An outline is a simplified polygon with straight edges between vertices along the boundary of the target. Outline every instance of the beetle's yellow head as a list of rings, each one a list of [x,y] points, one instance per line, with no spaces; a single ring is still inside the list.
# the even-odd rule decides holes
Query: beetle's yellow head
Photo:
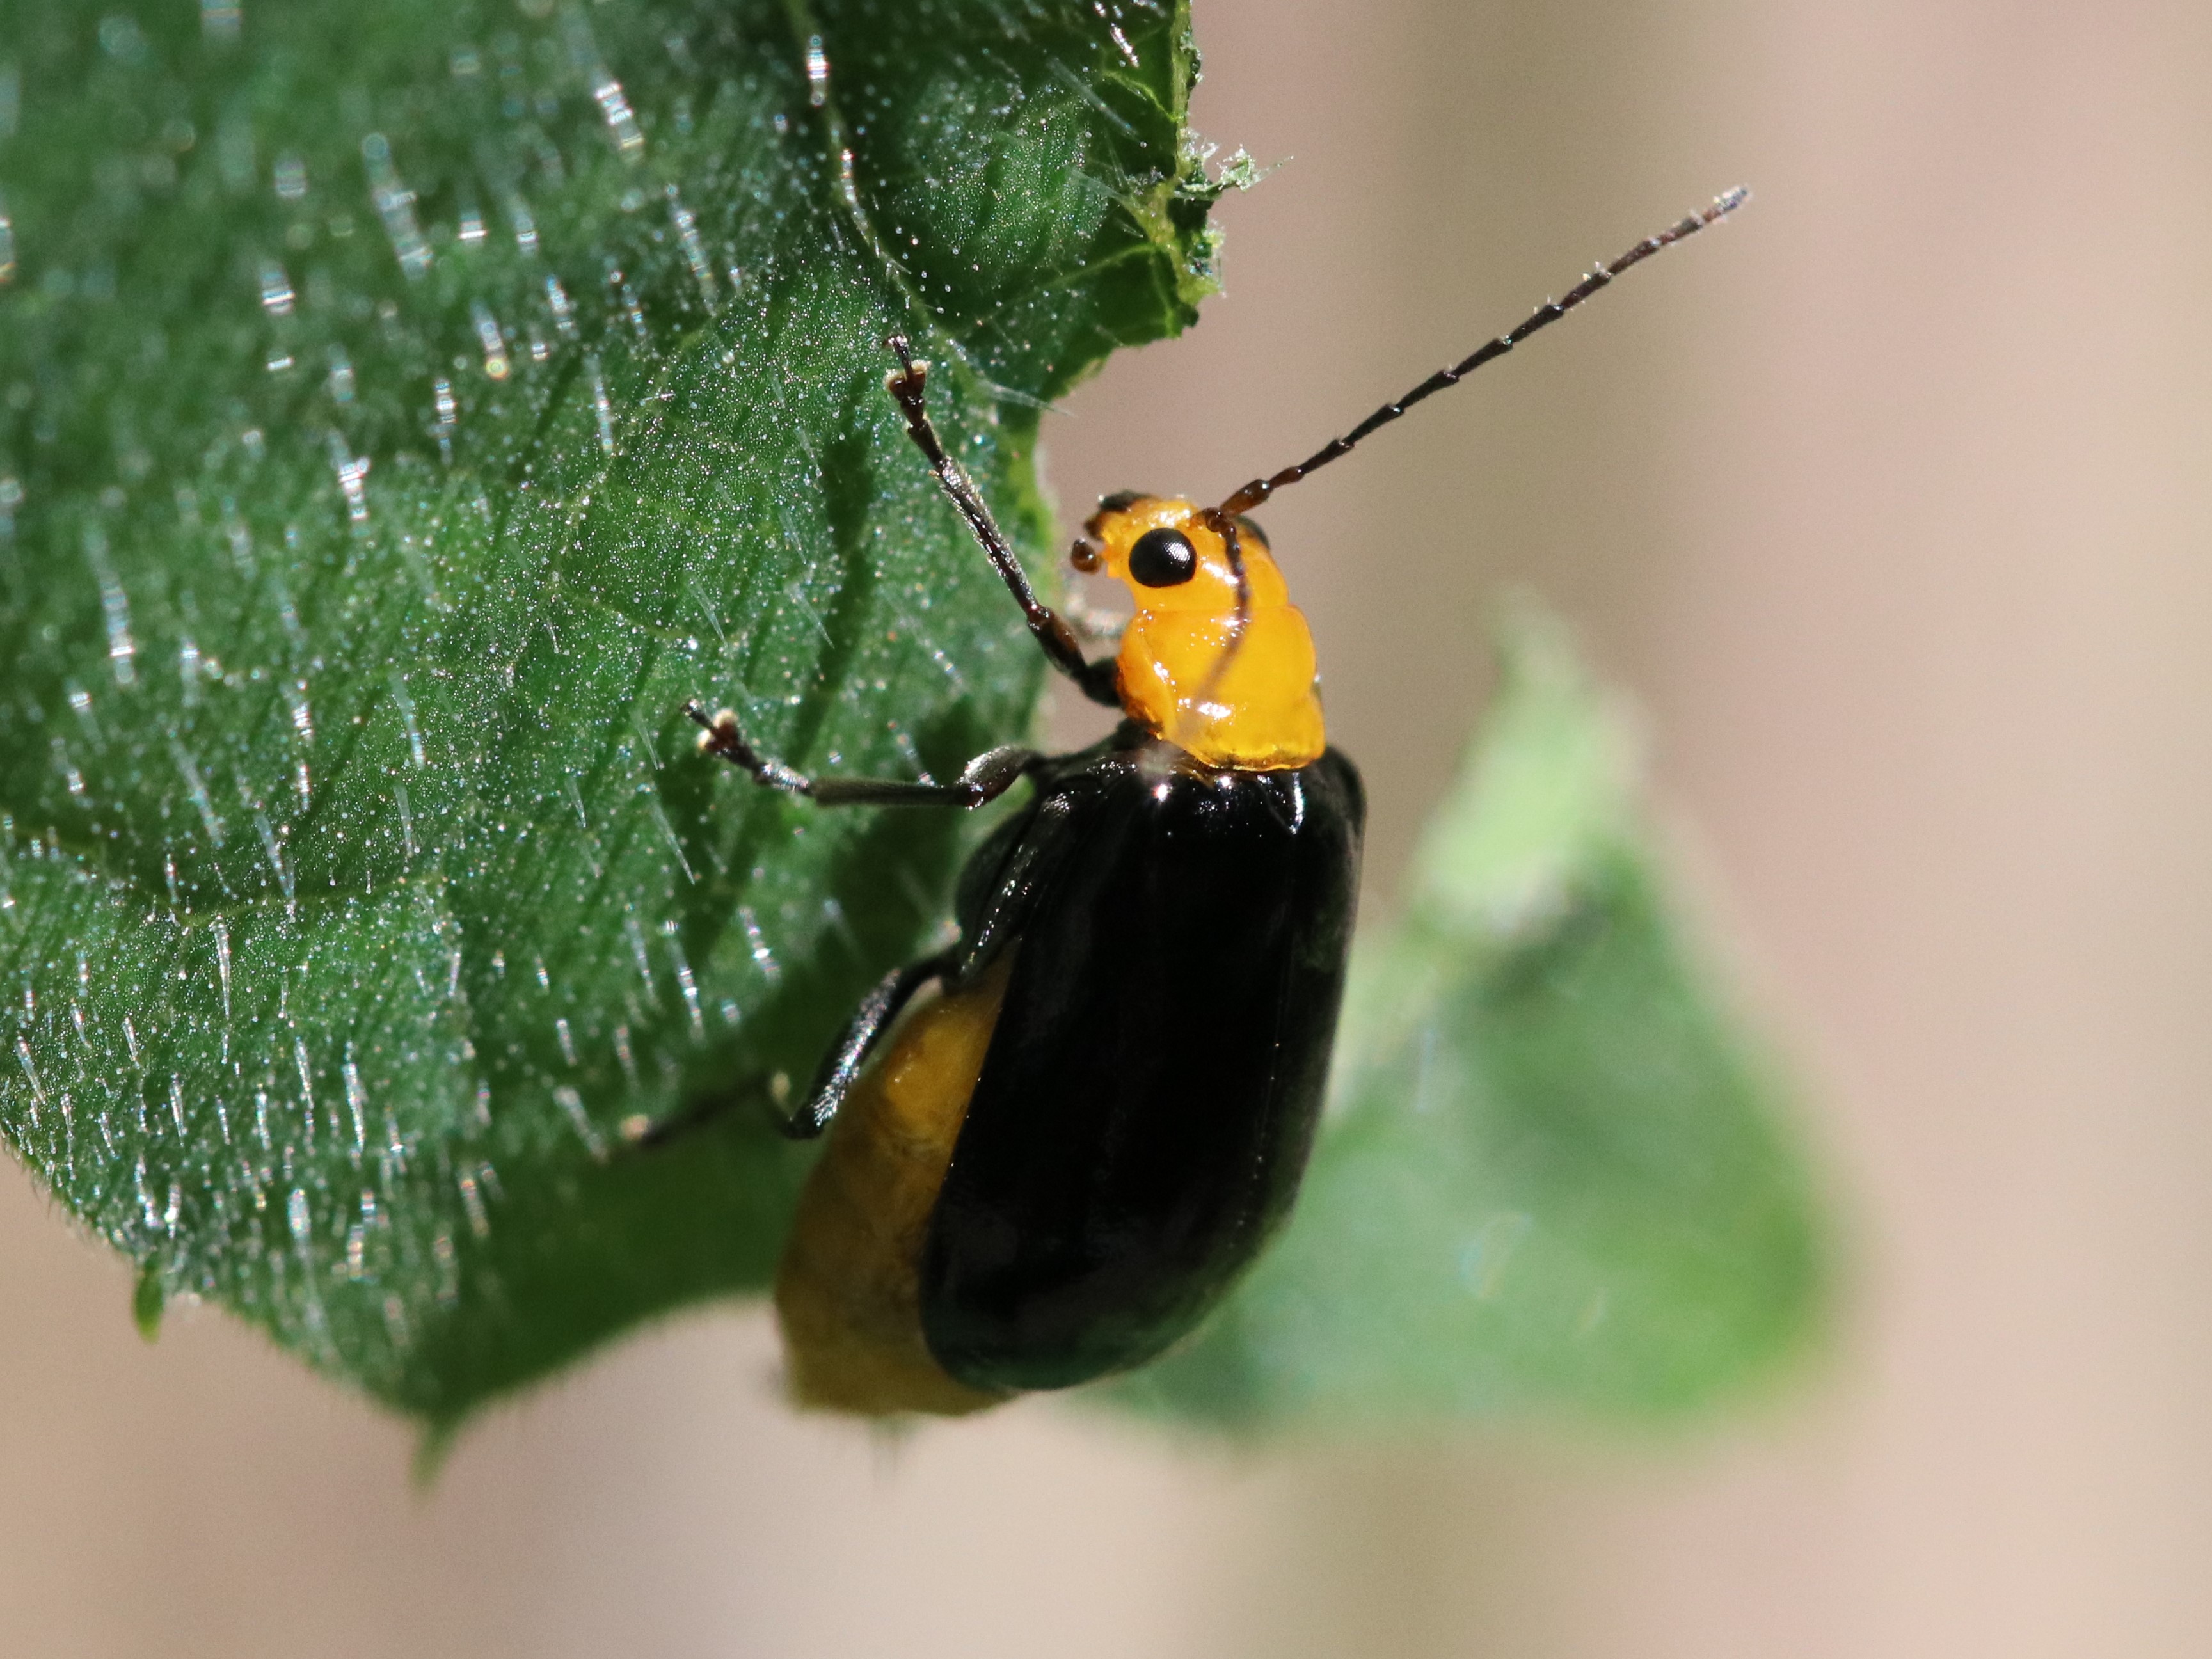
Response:
[[[1127,585],[1136,605],[1118,658],[1120,696],[1127,714],[1206,764],[1243,770],[1291,769],[1318,759],[1327,742],[1315,684],[1315,653],[1305,619],[1291,604],[1263,533],[1249,520],[1179,499],[1129,492],[1104,497],[1072,551],[1077,569],[1109,574]]]

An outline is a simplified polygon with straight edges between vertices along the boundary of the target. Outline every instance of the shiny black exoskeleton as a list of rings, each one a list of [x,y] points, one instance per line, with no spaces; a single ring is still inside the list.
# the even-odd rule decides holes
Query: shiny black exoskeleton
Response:
[[[1261,1247],[1294,1197],[1321,1108],[1354,910],[1364,806],[1358,773],[1335,750],[1300,770],[1255,773],[1206,769],[1127,725],[1106,744],[1039,766],[1034,802],[976,853],[963,877],[959,915],[967,950],[954,975],[969,978],[1004,950],[1016,952],[1005,1000],[931,1223],[921,1267],[921,1320],[930,1350],[951,1376],[982,1389],[1062,1388],[1152,1358],[1189,1328]]]

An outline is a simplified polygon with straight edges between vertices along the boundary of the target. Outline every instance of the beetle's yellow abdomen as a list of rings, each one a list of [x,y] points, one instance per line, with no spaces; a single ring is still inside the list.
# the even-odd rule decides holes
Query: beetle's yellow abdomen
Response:
[[[921,1321],[917,1272],[928,1224],[997,1022],[1012,958],[1010,951],[972,987],[923,1006],[910,1013],[855,1084],[831,1126],[826,1145],[804,1188],[774,1290],[793,1401],[806,1407],[877,1416],[911,1413],[962,1414],[998,1403],[1002,1396],[972,1389],[946,1375],[927,1350]]]
[[[1288,601],[1285,583],[1263,538],[1248,521],[1233,521],[1243,577],[1243,604],[1225,534],[1231,524],[1183,499],[1112,497],[1090,522],[1078,550],[1079,568],[1104,571],[1127,584],[1136,603],[1118,658],[1120,696],[1127,715],[1208,765],[1245,770],[1295,769],[1317,759],[1327,746],[1310,633],[1303,614]],[[1147,562],[1139,544],[1159,532],[1181,539],[1189,556],[1165,584],[1144,578],[1162,574],[1157,560]]]

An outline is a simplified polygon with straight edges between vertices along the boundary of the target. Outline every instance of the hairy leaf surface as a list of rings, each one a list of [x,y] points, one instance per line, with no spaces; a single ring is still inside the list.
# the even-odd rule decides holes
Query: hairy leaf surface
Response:
[[[573,0],[0,3],[0,955],[6,986],[0,1126],[67,1207],[141,1265],[143,1311],[181,1291],[219,1299],[323,1369],[438,1424],[659,1309],[764,1282],[802,1163],[762,1127],[777,1079],[804,1079],[854,994],[940,921],[962,827],[933,814],[817,815],[746,787],[691,753],[684,701],[737,708],[763,746],[805,766],[939,775],[1025,725],[1039,665],[1004,595],[903,438],[881,383],[894,328],[936,361],[935,405],[950,441],[1039,562],[1043,516],[1030,469],[1036,410],[1116,345],[1179,330],[1208,283],[1206,191],[1182,127],[1192,65],[1179,6],[983,0]],[[724,1102],[733,1108],[660,1149],[635,1145],[642,1127]]]

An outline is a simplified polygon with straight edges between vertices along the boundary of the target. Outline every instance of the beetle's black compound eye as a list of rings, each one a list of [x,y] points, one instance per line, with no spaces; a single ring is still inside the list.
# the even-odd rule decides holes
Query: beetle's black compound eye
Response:
[[[1130,551],[1128,566],[1131,580],[1147,587],[1166,587],[1187,582],[1195,574],[1198,557],[1190,540],[1175,529],[1162,527],[1147,532],[1137,539]]]

